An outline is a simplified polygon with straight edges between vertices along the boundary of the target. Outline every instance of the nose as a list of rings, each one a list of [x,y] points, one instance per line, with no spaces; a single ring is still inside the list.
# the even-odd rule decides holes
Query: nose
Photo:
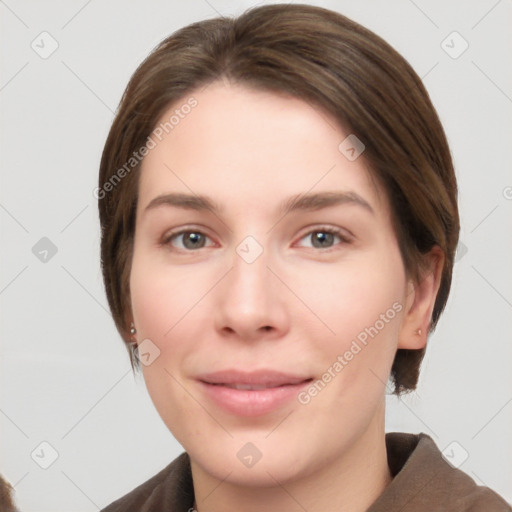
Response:
[[[232,267],[216,288],[214,299],[215,322],[217,330],[224,336],[228,336],[244,341],[254,341],[260,339],[274,339],[283,335],[289,329],[289,312],[286,306],[286,297],[283,284],[277,276],[278,272],[265,249],[253,262],[250,258],[245,258],[243,252],[234,252],[232,259]]]

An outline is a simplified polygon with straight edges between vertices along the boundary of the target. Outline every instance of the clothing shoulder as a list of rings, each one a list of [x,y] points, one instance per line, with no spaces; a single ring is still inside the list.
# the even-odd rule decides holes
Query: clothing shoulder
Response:
[[[368,510],[368,512],[379,512],[387,510],[402,510],[402,512],[433,512],[449,510],[453,512],[512,512],[512,507],[495,492],[487,487],[480,486],[467,474],[450,463],[450,452],[443,455],[431,437],[424,433],[416,434],[395,432],[386,434],[386,445],[389,465],[393,480],[383,493]]]
[[[193,492],[189,457],[185,451],[158,473],[106,507],[100,512],[149,512],[165,510],[171,512],[179,512],[188,510],[189,504],[193,502]]]

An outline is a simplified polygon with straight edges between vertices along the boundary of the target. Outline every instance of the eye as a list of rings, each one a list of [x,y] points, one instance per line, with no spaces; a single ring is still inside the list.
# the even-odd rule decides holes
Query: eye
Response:
[[[350,238],[342,230],[337,228],[323,227],[319,227],[309,232],[309,233],[305,236],[300,239],[303,240],[309,238],[312,242],[312,248],[327,249],[327,251],[335,249],[332,244],[337,237],[342,243],[347,243],[347,244],[351,242]]]
[[[164,237],[161,243],[162,246],[169,246],[189,252],[206,247],[206,240],[210,238],[200,230],[187,229],[175,232],[171,232]],[[305,235],[300,240],[309,238],[312,243],[312,247],[318,249],[324,249],[326,253],[330,250],[334,250],[336,237],[340,242],[348,244],[352,241],[341,229],[328,227],[318,227]],[[180,239],[182,244],[178,245],[175,242]]]
[[[187,251],[199,249],[205,247],[205,242],[208,237],[200,231],[196,230],[183,230],[176,232],[172,232],[166,235],[162,241],[162,246],[171,245],[180,249]],[[177,246],[172,242],[179,239],[180,241],[180,237],[182,241],[181,246]]]

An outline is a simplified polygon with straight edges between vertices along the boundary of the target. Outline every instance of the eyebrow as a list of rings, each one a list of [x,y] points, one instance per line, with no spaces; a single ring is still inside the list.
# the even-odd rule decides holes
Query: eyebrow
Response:
[[[282,203],[279,208],[279,213],[284,216],[293,211],[315,211],[338,205],[349,204],[361,206],[369,212],[374,215],[375,213],[371,205],[358,194],[352,191],[344,191],[330,192],[325,192],[293,195]],[[198,211],[209,211],[215,214],[224,212],[224,207],[207,196],[203,195],[192,195],[180,193],[169,193],[155,197],[145,208],[144,213],[157,207],[166,206]]]

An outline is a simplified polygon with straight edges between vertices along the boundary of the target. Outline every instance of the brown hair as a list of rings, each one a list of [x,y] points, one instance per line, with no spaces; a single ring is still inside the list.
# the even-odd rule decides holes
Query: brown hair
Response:
[[[137,201],[138,178],[141,158],[137,151],[145,146],[157,122],[169,107],[196,89],[221,79],[264,91],[285,93],[304,100],[331,114],[344,127],[348,127],[365,145],[364,157],[372,174],[384,186],[390,201],[395,231],[407,273],[418,281],[425,266],[423,256],[436,244],[444,251],[445,261],[429,331],[433,330],[448,298],[459,229],[456,180],[448,144],[441,124],[427,92],[420,79],[405,59],[374,33],[334,11],[302,4],[274,4],[250,9],[236,18],[221,17],[194,23],[177,31],[160,43],[135,71],[125,90],[106,142],[100,165],[98,196],[101,228],[101,261],[106,293],[116,326],[128,348],[133,369],[141,367],[132,349],[128,324],[131,313],[129,283]],[[397,394],[415,389],[425,350],[398,349],[392,366],[391,377]]]
[[[5,512],[18,512],[18,510],[14,505],[12,497],[13,489],[12,485],[8,482],[0,475],[0,511]]]

